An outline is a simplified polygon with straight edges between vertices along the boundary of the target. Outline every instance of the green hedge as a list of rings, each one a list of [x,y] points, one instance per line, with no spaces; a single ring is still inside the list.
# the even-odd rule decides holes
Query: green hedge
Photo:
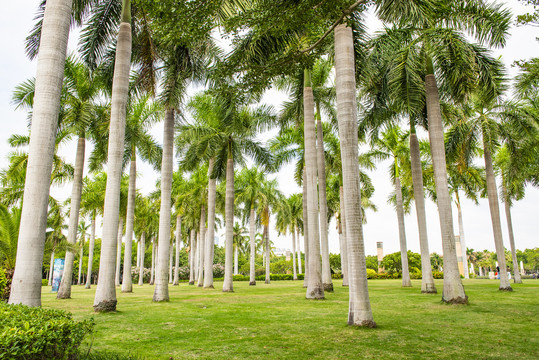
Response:
[[[78,349],[84,337],[91,332],[94,324],[93,319],[79,322],[73,320],[71,314],[63,311],[18,305],[9,305],[0,303],[0,359],[10,360],[15,359],[35,360],[42,359],[77,359]]]
[[[293,280],[293,274],[270,274],[270,281],[289,280]],[[250,277],[246,275],[234,275],[233,277],[233,281],[249,281]],[[260,281],[264,281],[265,279],[265,275],[260,275],[255,277],[255,280]],[[304,274],[297,274],[298,281],[299,280],[303,280],[304,278]],[[212,280],[217,281],[222,281],[225,279],[221,278],[215,278]]]

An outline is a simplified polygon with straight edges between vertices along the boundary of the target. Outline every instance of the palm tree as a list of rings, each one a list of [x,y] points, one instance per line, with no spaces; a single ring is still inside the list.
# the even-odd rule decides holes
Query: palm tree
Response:
[[[126,111],[128,96],[129,77],[132,41],[131,40],[131,0],[122,0],[121,22],[119,27],[114,70],[114,78],[112,86],[111,117],[109,136],[107,171],[107,183],[105,196],[103,230],[98,283],[94,303],[94,311],[99,312],[116,311],[116,292],[114,279],[117,235],[120,193],[120,185],[122,174],[122,162],[124,146]]]
[[[237,275],[239,273],[238,268],[238,264],[239,250],[243,248],[243,242],[246,237],[245,235],[246,231],[246,229],[237,222],[236,222],[233,229],[233,235],[234,257],[234,275]]]
[[[391,30],[391,34],[400,44],[400,49],[393,54],[396,65],[389,80],[390,87],[409,86],[409,81],[403,81],[403,75],[408,79],[424,79],[424,91],[429,127],[429,134],[433,163],[444,254],[444,278],[443,301],[451,303],[467,303],[467,298],[460,280],[456,256],[451,209],[451,202],[448,188],[442,122],[437,77],[455,100],[460,100],[480,85],[485,87],[489,93],[496,92],[494,78],[498,75],[492,72],[495,63],[481,46],[469,43],[464,37],[461,30],[468,31],[472,37],[491,46],[504,46],[510,21],[509,11],[504,10],[497,4],[458,3],[444,4],[440,2],[426,3],[407,2],[405,7],[389,2],[384,2],[378,5],[379,16],[384,21],[395,21],[400,27]],[[422,89],[416,85],[417,90]]]
[[[123,274],[122,283],[122,292],[132,292],[132,278],[131,269],[132,263],[131,256],[136,198],[136,157],[138,155],[158,169],[160,165],[160,156],[163,151],[150,134],[149,131],[151,127],[159,118],[159,113],[160,107],[158,103],[151,103],[148,95],[140,97],[136,102],[130,102],[127,110],[124,157],[130,157],[129,186],[127,200],[126,231]]]
[[[49,0],[44,12],[37,67],[36,84],[29,153],[23,204],[21,212],[21,224],[19,234],[17,257],[17,266],[14,273],[9,303],[36,307],[41,305],[41,276],[45,239],[48,200],[55,141],[50,141],[55,138],[57,127],[63,76],[71,14],[71,1],[65,0]]]
[[[214,159],[213,173],[212,177],[226,179],[225,223],[226,227],[225,254],[225,277],[223,287],[224,292],[233,292],[232,277],[233,244],[234,196],[234,163],[245,164],[245,154],[254,159],[256,163],[269,167],[271,157],[269,153],[258,141],[254,140],[260,130],[264,130],[273,118],[272,109],[264,106],[253,108],[248,107],[249,99],[239,96],[230,85],[225,85],[222,89],[215,89],[215,95],[209,94],[204,94],[196,96],[189,105],[198,115],[207,114],[208,118],[194,118],[198,122],[193,125],[186,125],[182,130],[182,142],[189,138],[192,143],[185,152],[185,158],[184,162],[192,165],[200,161],[208,161]],[[211,263],[206,257],[206,277],[210,274],[208,267]]]
[[[249,285],[252,286],[256,285],[255,272],[255,263],[256,251],[255,247],[256,223],[256,213],[258,208],[258,204],[263,196],[262,191],[262,184],[264,183],[265,179],[264,173],[260,171],[256,166],[252,168],[244,168],[238,173],[236,184],[237,186],[235,190],[237,199],[237,201],[243,205],[245,209],[244,216],[244,220],[249,220],[250,257],[250,280]]]
[[[82,268],[83,262],[83,257],[84,243],[88,229],[90,228],[90,225],[88,224],[83,220],[81,220],[78,225],[79,242],[81,243],[79,244],[80,248],[79,265],[78,278],[77,285],[81,285]]]
[[[3,268],[10,270],[15,268],[16,255],[17,251],[17,245],[19,230],[19,226],[21,218],[21,209],[16,207],[10,209],[6,206],[0,203],[0,262]]]
[[[412,287],[411,283],[408,265],[406,238],[404,219],[403,194],[401,183],[401,168],[403,168],[409,158],[409,150],[407,147],[407,141],[408,133],[402,132],[400,128],[396,126],[390,126],[380,137],[372,139],[372,143],[376,149],[376,153],[380,159],[384,159],[391,158],[393,161],[389,171],[395,187],[396,201],[396,209],[398,222],[402,269],[402,287]]]
[[[62,126],[67,126],[78,138],[71,198],[71,206],[67,239],[70,244],[75,244],[77,235],[83,180],[83,173],[85,154],[86,139],[99,118],[100,111],[96,111],[97,107],[96,101],[101,92],[101,85],[89,68],[81,62],[68,58],[66,62],[65,73],[65,92],[64,99],[65,115],[62,119]],[[64,274],[57,295],[57,299],[66,299],[71,297],[71,287],[74,262],[74,254],[68,250],[65,257]]]
[[[341,153],[343,185],[344,208],[346,227],[347,248],[349,263],[349,309],[348,324],[351,325],[372,327],[376,326],[372,314],[368,292],[365,254],[363,241],[361,205],[358,156],[358,136],[355,87],[354,57],[349,55],[354,53],[352,29],[345,24],[335,26],[335,65],[336,77],[337,117],[339,125],[339,135],[341,142]]]
[[[90,214],[91,224],[88,260],[87,279],[85,287],[88,290],[91,286],[91,282],[93,261],[95,241],[96,225],[96,216],[103,213],[105,188],[106,184],[106,173],[99,173],[94,176],[93,180],[91,180],[87,177],[83,179],[83,188],[81,196],[81,210],[83,215]]]

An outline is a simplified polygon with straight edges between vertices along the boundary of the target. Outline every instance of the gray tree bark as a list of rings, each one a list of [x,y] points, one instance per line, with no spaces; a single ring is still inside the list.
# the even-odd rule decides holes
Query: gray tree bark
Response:
[[[144,277],[144,268],[145,248],[145,233],[144,231],[141,235],[140,240],[140,247],[141,251],[139,267],[139,278],[138,285],[141,286],[143,285]]]
[[[324,299],[324,289],[321,276],[322,268],[320,260],[320,247],[319,222],[317,184],[316,136],[314,114],[314,101],[310,78],[310,71],[305,69],[304,106],[304,138],[305,160],[305,168],[307,192],[307,208],[309,243],[309,252],[306,253],[309,259],[309,275],[307,284],[306,299]]]
[[[82,186],[84,162],[85,150],[85,138],[80,135],[77,145],[73,183],[71,197],[71,205],[68,229],[67,243],[75,245],[76,241],[79,219]],[[59,299],[66,299],[71,298],[71,292],[72,276],[74,264],[74,254],[68,249],[66,252],[63,276],[58,290],[57,297]]]
[[[350,270],[349,265],[348,250],[346,228],[346,218],[344,210],[344,191],[341,185],[339,189],[340,195],[340,216],[341,218],[339,222],[340,231],[341,249],[341,270],[343,274],[343,281],[342,286],[349,286],[349,272]]]
[[[84,237],[81,237],[80,242],[81,240],[80,249],[79,263],[78,278],[77,285],[81,285],[82,268],[83,262],[83,257],[84,239],[85,241]]]
[[[407,251],[404,217],[403,201],[402,196],[402,192],[400,180],[399,176],[396,176],[395,181],[395,187],[397,203],[397,211],[399,234],[399,240],[401,256],[402,276],[402,287],[410,287],[412,286],[410,278],[408,262]]]
[[[514,237],[512,222],[511,211],[511,206],[510,202],[508,198],[507,191],[505,186],[503,186],[503,194],[505,201],[504,200],[505,208],[506,218],[508,229],[510,243],[511,249],[513,266],[514,278],[514,283],[522,284],[522,280],[520,272],[518,267],[518,263],[515,244]]]
[[[264,234],[265,258],[265,284],[270,284],[270,255],[269,234],[269,220],[268,221],[268,225],[264,225]],[[268,218],[269,219],[269,215]]]
[[[234,271],[233,275],[237,275],[239,271],[238,270],[238,246],[236,245],[234,245]]]
[[[167,266],[169,262],[170,244],[171,212],[172,204],[171,196],[172,186],[173,159],[174,145],[173,141],[174,135],[174,109],[166,109],[164,122],[163,149],[161,172],[161,202],[159,228],[158,244],[157,267],[155,283],[156,285],[153,298],[153,302],[169,301],[169,296],[167,276]]]
[[[206,240],[206,227],[205,229],[206,216],[204,204],[201,208],[201,212],[200,227],[199,237],[197,249],[198,265],[198,269],[197,286],[202,288],[204,280],[204,252]]]
[[[120,277],[121,257],[122,249],[123,227],[123,217],[120,217],[119,221],[117,237],[117,254],[116,259],[115,280],[115,286],[120,286]]]
[[[299,274],[303,273],[302,268],[301,252],[300,243],[300,231],[299,227],[296,227],[297,247],[297,252],[298,268],[298,272]]]
[[[215,159],[213,158],[209,160],[208,175],[208,222],[207,237],[205,247],[204,261],[205,267],[204,288],[214,288],[213,283],[213,265],[214,261],[213,256],[215,229],[215,217],[216,195],[216,179],[211,176],[213,170]]]
[[[181,216],[177,216],[176,223],[176,250],[175,257],[174,278],[173,285],[178,287],[179,283],[179,259],[180,255],[181,237],[181,226],[182,218]]]
[[[293,274],[293,280],[297,280],[296,260],[296,244],[295,231],[295,227],[292,227],[291,231],[292,237],[292,254]]]
[[[443,133],[443,129],[438,90],[434,73],[426,74],[425,84],[426,88],[426,98],[429,129],[429,138],[431,150],[436,190],[438,210],[439,215],[442,238],[444,265],[444,277],[442,301],[457,304],[466,304],[468,301],[460,277],[456,254],[456,248],[453,229],[453,221],[451,207],[451,201],[448,188],[444,140]]]
[[[53,272],[54,264],[55,250],[53,249],[51,253],[50,264],[49,271],[48,286],[51,286],[52,284]]]
[[[126,227],[124,257],[122,284],[121,291],[124,292],[132,292],[132,249],[135,207],[136,187],[136,155],[134,150],[131,159],[130,168],[129,183],[127,204]]]
[[[498,197],[496,183],[490,150],[487,145],[485,137],[483,135],[484,155],[486,175],[487,192],[492,224],[494,237],[495,247],[498,259],[499,267],[500,283],[499,290],[504,291],[512,291],[512,289],[508,278],[507,271],[501,226]]]
[[[250,239],[250,280],[249,285],[253,286],[256,285],[256,270],[255,265],[256,249],[255,238],[256,234],[255,221],[255,211],[254,204],[251,204],[250,215],[250,225],[249,229]]]
[[[358,156],[358,143],[357,106],[355,90],[355,65],[352,29],[344,24],[335,27],[335,62],[336,78],[337,112],[341,150],[343,181],[343,193],[346,200],[344,204],[346,234],[349,263],[349,308],[348,325],[375,327],[368,292],[365,255],[363,239]]]
[[[150,285],[152,285],[154,284],[155,272],[155,264],[156,256],[155,245],[156,247],[155,241],[155,237],[153,237],[151,241],[152,245],[152,257],[150,275]]]
[[[172,284],[173,282],[173,265],[174,257],[173,259],[174,249],[174,244],[172,241],[169,246],[170,246],[169,257],[169,262],[168,260],[169,268],[169,284]]]
[[[189,261],[189,266],[190,270],[189,279],[189,285],[194,285],[194,284],[195,278],[194,280],[195,269],[194,265],[195,259],[195,238],[196,234],[194,229],[191,229],[190,234],[190,240]]]
[[[302,202],[303,210],[303,220],[304,236],[304,240],[305,268],[303,288],[307,288],[309,272],[309,242],[310,244],[309,237],[308,215],[307,206],[307,189],[305,169],[304,168],[303,175],[303,204]]]
[[[105,196],[103,228],[98,284],[94,301],[94,311],[99,312],[115,311],[117,302],[116,297],[116,290],[114,281],[118,223],[119,219],[120,195],[120,185],[121,181],[125,131],[126,109],[129,87],[129,83],[131,52],[131,45],[130,2],[123,3],[122,21],[119,29],[116,50],[114,74],[112,89],[111,112],[111,119],[109,131],[107,174],[107,183]]]
[[[85,287],[86,289],[90,289],[91,287],[92,270],[93,266],[93,259],[95,243],[96,220],[96,216],[94,211],[91,222],[91,230],[89,246],[88,263],[87,277]]]
[[[331,275],[331,269],[329,259],[328,229],[327,212],[326,179],[326,175],[324,149],[323,134],[320,110],[317,105],[318,118],[317,123],[317,129],[316,133],[317,137],[317,144],[316,148],[317,154],[318,190],[319,198],[320,224],[320,234],[322,263],[322,283],[325,291],[333,292],[333,285]]]
[[[234,164],[233,159],[229,158],[227,161],[226,178],[225,212],[225,270],[223,288],[223,292],[233,292],[233,236],[234,214]]]
[[[422,273],[422,284],[421,289],[422,293],[437,293],[432,273],[432,269],[430,261],[430,257],[426,219],[425,201],[422,170],[419,146],[419,144],[415,130],[412,124],[412,130],[410,136],[410,144],[411,162],[412,178],[417,219],[419,235]]]
[[[33,307],[41,306],[41,282],[50,182],[60,102],[70,23],[72,0],[48,0],[45,8],[38,59],[28,161],[27,167],[17,248],[16,265],[12,283],[9,304],[21,304]]]
[[[457,209],[459,229],[459,233],[463,263],[464,275],[465,279],[469,279],[469,271],[467,258],[464,231],[463,221],[462,210],[460,202],[460,198],[457,190],[456,194],[457,200]]]

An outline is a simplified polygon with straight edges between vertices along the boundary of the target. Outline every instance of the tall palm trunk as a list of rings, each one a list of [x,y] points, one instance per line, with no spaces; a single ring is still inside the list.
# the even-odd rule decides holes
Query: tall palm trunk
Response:
[[[320,107],[317,102],[317,129],[316,133],[317,137],[317,159],[318,181],[319,206],[320,216],[320,234],[322,263],[322,282],[325,291],[333,292],[333,285],[331,277],[331,269],[329,259],[328,229],[327,212],[326,179],[326,175],[324,149],[323,135],[321,118]]]
[[[121,217],[119,221],[117,237],[117,254],[116,259],[115,280],[115,286],[120,286],[120,276],[121,258],[122,248],[123,226],[123,217]]]
[[[151,262],[150,279],[150,285],[152,285],[154,284],[155,270],[155,262],[156,258],[155,253],[156,255],[155,246],[155,237],[153,237],[151,241],[152,245],[152,258]]]
[[[213,261],[214,263],[213,254],[214,245],[215,227],[215,217],[216,195],[216,179],[212,177],[215,159],[212,157],[209,161],[208,172],[208,219],[207,240],[205,246],[205,262],[204,260],[205,267],[204,288],[214,288],[213,283]]]
[[[98,281],[94,303],[94,310],[100,312],[115,311],[117,302],[116,297],[116,290],[114,284],[114,259],[116,255],[116,241],[120,196],[120,187],[122,172],[122,163],[125,131],[126,109],[129,87],[130,64],[132,43],[131,38],[131,0],[122,0],[122,15],[117,41],[111,105],[111,119],[109,133],[107,176],[107,183],[105,197],[103,230]]]
[[[365,255],[363,239],[359,174],[358,153],[358,130],[356,110],[357,106],[355,92],[355,65],[352,29],[344,24],[335,27],[335,59],[336,81],[337,110],[339,133],[341,144],[341,151],[343,182],[343,193],[346,200],[344,209],[346,224],[345,222],[349,267],[349,309],[348,324],[352,325],[372,327],[376,326],[373,319],[368,292]]]
[[[293,280],[297,280],[296,260],[296,243],[295,232],[295,228],[293,225],[291,229],[292,239],[292,254],[293,274]]]
[[[297,248],[297,252],[298,268],[298,272],[299,274],[303,273],[302,270],[301,250],[300,245],[300,231],[299,227],[296,227]]]
[[[93,259],[95,242],[96,222],[96,214],[95,210],[94,210],[91,222],[91,229],[89,245],[88,262],[88,266],[86,283],[85,287],[86,289],[90,289],[91,285],[92,271],[93,265]]]
[[[38,58],[29,152],[17,248],[16,265],[11,288],[9,303],[36,307],[41,305],[41,282],[49,193],[56,132],[60,105],[60,101],[71,15],[72,0],[48,0],[45,9]]]
[[[303,200],[302,204],[303,208],[304,236],[304,244],[305,264],[305,268],[304,281],[303,288],[307,288],[309,272],[309,233],[307,203],[307,193],[306,174],[304,168],[303,175]]]
[[[514,238],[512,222],[511,211],[511,205],[510,200],[507,194],[507,190],[504,184],[502,188],[503,192],[504,202],[505,208],[506,218],[508,229],[510,243],[511,249],[513,266],[514,278],[514,283],[522,283],[521,275],[518,267],[518,263]]]
[[[196,233],[195,242],[195,249],[193,254],[194,258],[193,262],[194,270],[194,281],[198,283],[199,269],[199,262],[200,258],[199,254],[200,242],[200,233],[198,232]]]
[[[161,172],[161,201],[158,242],[158,261],[156,275],[155,288],[153,300],[155,302],[169,301],[169,296],[167,276],[167,266],[169,262],[170,244],[171,210],[172,205],[171,200],[173,161],[173,154],[174,146],[173,142],[174,134],[174,109],[166,109],[164,122],[163,149]]]
[[[487,192],[490,211],[495,245],[500,271],[499,270],[500,282],[499,290],[504,291],[512,291],[507,274],[507,268],[505,258],[505,252],[502,235],[498,198],[496,183],[490,150],[488,146],[485,134],[483,132],[484,155],[486,175]]]
[[[231,154],[227,160],[226,179],[225,212],[225,224],[226,228],[225,243],[225,270],[223,288],[223,292],[233,292],[233,234],[234,212],[234,163]]]
[[[307,193],[307,211],[309,240],[309,251],[307,255],[309,259],[309,275],[307,283],[306,299],[324,299],[324,289],[321,274],[322,268],[320,260],[320,244],[319,227],[317,181],[316,133],[315,128],[313,91],[311,85],[311,75],[310,70],[305,70],[304,101],[304,138],[305,166]]]
[[[265,252],[265,284],[270,284],[270,255],[269,234],[269,212],[268,214],[268,224],[264,225],[264,231],[263,229],[264,234],[263,236],[264,240]]]
[[[469,279],[469,271],[466,250],[465,237],[464,232],[463,219],[459,193],[457,188],[456,195],[456,200],[458,218],[459,232],[459,236],[461,248],[462,259],[465,279]]]
[[[197,272],[198,270],[197,283],[197,287],[202,287],[204,278],[204,252],[206,240],[206,233],[205,228],[206,218],[205,207],[206,206],[202,205],[201,210],[200,229],[197,249],[198,265]]]
[[[182,217],[178,215],[176,221],[176,237],[175,235],[176,247],[175,259],[174,276],[173,285],[175,286],[179,285],[179,259],[180,255],[181,233],[181,227]]]
[[[395,186],[397,206],[397,211],[399,234],[399,239],[401,256],[402,276],[402,287],[410,287],[412,286],[410,278],[408,262],[407,251],[405,228],[404,217],[403,201],[402,196],[402,190],[400,180],[398,173],[398,168],[396,164],[396,170],[397,174],[395,178]],[[395,158],[395,162],[397,161]]]
[[[235,243],[234,248],[234,266],[233,275],[237,275],[238,273],[238,247]]]
[[[79,263],[78,278],[77,285],[81,285],[82,268],[83,262],[83,258],[84,240],[85,240],[84,237],[81,237],[80,251],[79,258]]]
[[[67,241],[70,244],[74,245],[76,241],[77,232],[79,220],[80,207],[82,187],[83,174],[85,150],[85,138],[80,135],[77,145],[73,183],[71,197],[71,207],[69,221]],[[60,286],[58,290],[57,297],[59,299],[67,299],[71,297],[71,292],[72,276],[74,264],[74,253],[68,249],[66,252],[64,270]]]
[[[132,273],[131,269],[132,263],[132,246],[133,238],[134,216],[135,208],[136,186],[136,157],[135,148],[133,148],[131,159],[130,168],[129,183],[127,204],[126,225],[124,259],[122,283],[121,292],[132,292]]]
[[[194,277],[195,271],[194,262],[195,264],[195,236],[196,234],[194,229],[191,229],[190,234],[190,241],[189,262],[189,268],[190,272],[189,277],[189,285],[194,285],[194,281],[195,281]]]
[[[419,144],[413,123],[410,119],[411,126],[410,141],[410,150],[412,179],[419,235],[421,259],[422,280],[421,293],[437,293],[434,282],[430,260],[430,255],[429,251],[427,227],[426,222],[426,215],[421,161],[419,148]]]
[[[456,252],[456,248],[453,230],[453,221],[451,207],[451,201],[448,188],[447,175],[443,129],[438,90],[432,66],[432,62],[429,59],[429,71],[425,78],[427,112],[429,129],[429,138],[431,150],[436,190],[438,210],[442,237],[442,241],[444,265],[444,277],[442,301],[455,304],[465,304],[468,302],[459,274]]]
[[[344,208],[344,193],[343,186],[340,186],[339,190],[340,198],[340,220],[339,222],[341,238],[341,270],[343,274],[343,281],[342,286],[349,286],[349,275],[350,269],[349,265],[348,248],[346,226],[346,218]]]
[[[141,250],[139,268],[139,276],[138,285],[141,286],[143,285],[144,277],[144,268],[145,248],[145,232],[142,232],[140,239],[140,248]]]
[[[256,270],[255,265],[256,249],[255,238],[256,234],[255,221],[255,212],[254,201],[252,201],[250,211],[250,224],[249,228],[250,246],[250,280],[249,285],[253,286],[256,285]]]
[[[169,262],[168,260],[169,268],[169,281],[168,279],[169,284],[172,284],[173,280],[173,265],[174,257],[173,259],[174,249],[174,244],[172,241],[169,246],[170,247],[169,256]]]
[[[137,241],[135,238],[136,248],[137,246],[136,259],[136,267],[139,268],[140,266],[140,248],[141,242],[140,244],[140,239]]]
[[[53,271],[54,267],[55,250],[53,249],[51,253],[50,263],[49,272],[48,282],[48,286],[51,286],[52,284]]]

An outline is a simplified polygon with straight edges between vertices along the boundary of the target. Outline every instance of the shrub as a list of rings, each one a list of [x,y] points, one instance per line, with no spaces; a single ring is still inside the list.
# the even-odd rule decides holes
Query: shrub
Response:
[[[70,359],[74,358],[84,337],[91,332],[94,324],[93,319],[79,322],[73,320],[71,314],[60,310],[45,309],[36,307],[32,308],[22,305],[9,305],[0,303],[0,359],[24,359],[28,360],[39,359]]]
[[[42,279],[42,286],[47,286],[48,284],[48,280],[46,279]]]
[[[224,266],[220,264],[214,264],[213,267],[213,277],[216,278],[220,278],[224,277]]]
[[[0,291],[0,297],[1,299],[6,301],[9,299],[11,287],[12,280],[14,272],[13,268],[12,270],[4,269],[0,269],[0,273],[2,273],[4,280],[5,278],[5,283],[2,289],[2,285],[0,285],[1,290]],[[1,283],[3,281],[1,280],[0,280]]]
[[[378,275],[376,271],[372,269],[368,268],[366,269],[367,273],[367,278],[370,279],[375,279],[379,278],[376,276]]]
[[[443,279],[443,272],[435,271],[433,271],[433,278],[436,279]]]
[[[1,268],[0,269],[0,295],[3,295],[4,293],[5,288],[7,287],[8,281],[6,277],[5,270]],[[3,299],[3,296],[0,297]]]
[[[332,279],[341,279],[343,278],[343,274],[341,272],[337,272],[332,274]]]
[[[410,268],[410,278],[413,279],[422,279],[422,274],[421,270],[415,267],[411,267],[413,268]]]

